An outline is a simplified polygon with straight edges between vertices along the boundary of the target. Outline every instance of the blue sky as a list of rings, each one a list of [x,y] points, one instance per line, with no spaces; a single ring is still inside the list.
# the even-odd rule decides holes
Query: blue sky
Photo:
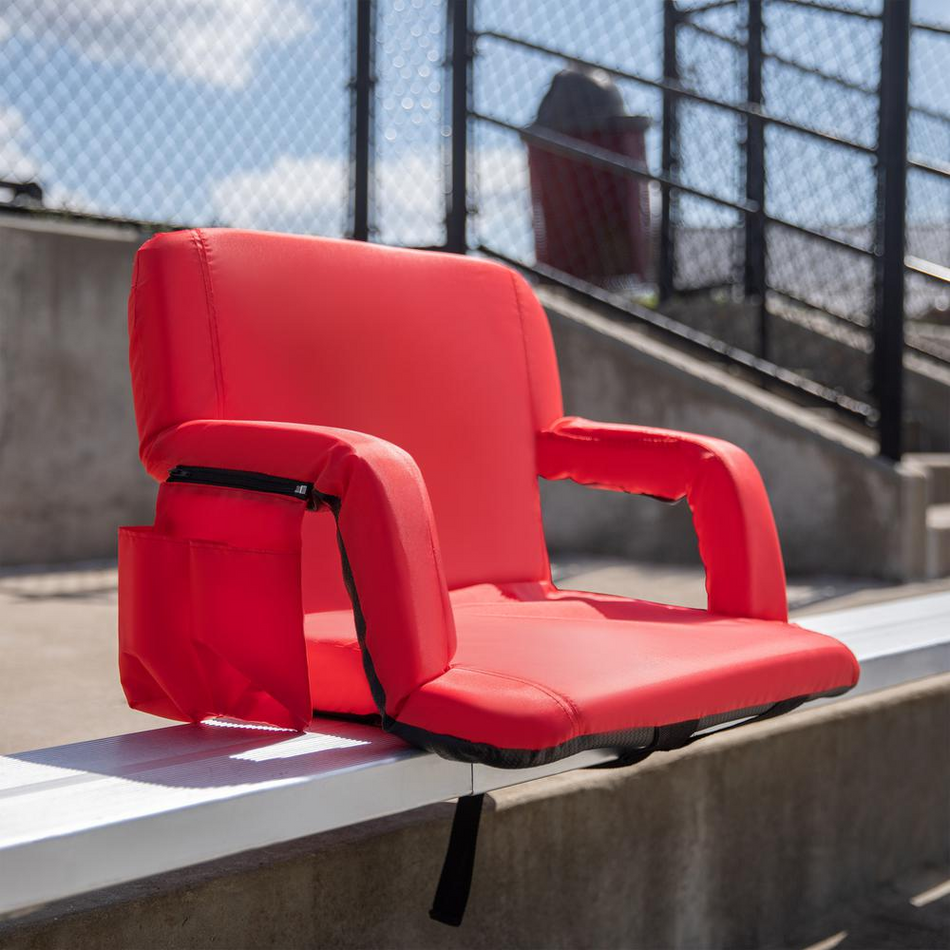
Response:
[[[36,176],[53,202],[81,210],[186,223],[214,222],[341,233],[346,221],[350,2],[344,0],[42,0],[1,0],[0,10],[0,172]],[[382,240],[433,244],[442,238],[442,0],[380,0],[377,201]],[[577,55],[652,77],[660,76],[661,0],[478,0],[479,27],[501,29]],[[873,216],[873,170],[869,159],[773,128],[769,133],[769,205],[773,213],[833,228],[867,224]],[[765,5],[769,48],[857,83],[876,83],[878,25],[840,15],[818,15],[778,0]],[[530,238],[524,153],[517,136],[481,128],[476,135],[477,234],[521,249]],[[765,74],[769,110],[872,144],[875,136],[873,99],[808,80],[772,63]],[[480,44],[475,88],[477,107],[519,124],[529,122],[559,62],[485,39]],[[719,109],[684,107],[682,173],[694,185],[734,198],[741,186],[737,119]],[[686,81],[714,95],[737,97],[735,54],[728,47],[684,31],[680,40]],[[913,41],[912,98],[950,115],[950,38],[920,33]],[[911,123],[911,149],[935,160],[950,161],[950,125],[917,117]],[[911,209],[919,219],[943,219],[950,210],[950,188],[911,176]],[[629,110],[659,116],[657,93],[627,82],[621,87]],[[914,19],[950,24],[949,0],[914,0]],[[731,219],[706,202],[686,202],[683,211],[696,223],[723,224]],[[736,27],[734,10],[707,13],[700,22],[728,33]],[[659,135],[656,127],[647,135],[651,164],[658,165]],[[878,10],[881,0],[847,0],[861,9]]]

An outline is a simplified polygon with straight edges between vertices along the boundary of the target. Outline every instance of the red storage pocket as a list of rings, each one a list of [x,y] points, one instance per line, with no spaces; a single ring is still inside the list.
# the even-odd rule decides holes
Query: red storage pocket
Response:
[[[175,719],[198,720],[209,714],[212,702],[204,671],[193,642],[190,597],[190,542],[157,534],[151,527],[119,528],[119,663],[121,680],[130,705],[141,710]]]
[[[122,683],[131,707],[188,722],[221,715],[293,728],[305,728],[311,718],[300,579],[300,522],[305,506],[291,499],[260,498],[249,492],[202,488],[203,502],[211,491],[230,516],[222,522],[227,541],[178,536],[189,527],[181,512],[198,499],[193,488],[163,484],[159,499],[158,527],[126,527],[119,530],[119,658]],[[283,531],[275,532],[273,519],[260,534],[261,547],[252,545],[254,532],[246,529],[267,514],[279,513]],[[235,524],[243,525],[241,544],[234,543]],[[200,526],[201,533],[213,533],[206,524]],[[215,505],[201,505],[206,512]]]

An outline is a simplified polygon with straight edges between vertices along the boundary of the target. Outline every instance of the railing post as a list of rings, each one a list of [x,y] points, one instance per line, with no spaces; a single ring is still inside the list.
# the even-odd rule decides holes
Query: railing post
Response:
[[[750,115],[746,121],[745,158],[746,198],[756,205],[757,211],[746,213],[744,221],[745,254],[744,263],[744,291],[747,299],[755,303],[757,310],[758,340],[758,356],[769,359],[769,325],[766,304],[766,238],[765,199],[766,191],[764,123],[758,116]],[[746,99],[751,105],[761,107],[763,103],[762,71],[763,67],[763,29],[762,0],[747,0]]]
[[[369,241],[371,229],[371,207],[373,164],[373,106],[375,81],[375,40],[376,0],[354,0],[354,21],[353,70],[351,84],[351,221],[350,234],[356,240]]]
[[[446,237],[445,249],[450,252],[463,254],[467,252],[467,221],[468,215],[467,182],[468,123],[470,108],[472,61],[472,0],[446,0],[447,18],[446,28],[448,51],[448,63],[451,75],[450,97],[451,129],[448,168],[449,185],[446,191],[445,231]]]
[[[881,455],[896,460],[900,459],[902,451],[904,312],[908,90],[910,25],[910,3],[886,2],[883,6],[877,161],[878,188],[876,296],[874,322],[873,387],[880,413],[879,432]]]
[[[673,211],[672,207],[675,197],[669,184],[665,182],[661,184],[661,213],[658,255],[657,282],[659,299],[664,302],[671,297],[674,291],[675,255]],[[677,97],[674,91],[663,89],[661,162],[663,175],[667,180],[674,177],[677,169],[678,137]],[[675,0],[667,0],[663,5],[663,77],[665,83],[676,83],[679,79],[676,36],[679,14]]]

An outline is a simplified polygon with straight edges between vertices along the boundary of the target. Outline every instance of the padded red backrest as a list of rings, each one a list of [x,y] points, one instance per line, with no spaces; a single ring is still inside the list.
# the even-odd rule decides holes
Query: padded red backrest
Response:
[[[547,571],[536,476],[535,433],[561,414],[560,389],[548,324],[536,299],[522,279],[507,269],[483,260],[342,241],[233,230],[201,230],[159,235],[143,246],[137,258],[130,309],[131,362],[137,421],[142,446],[165,428],[191,419],[212,418],[285,421],[343,427],[376,435],[407,449],[420,465],[431,496],[449,585],[541,579]],[[330,517],[305,518],[305,579],[307,610],[345,604]]]

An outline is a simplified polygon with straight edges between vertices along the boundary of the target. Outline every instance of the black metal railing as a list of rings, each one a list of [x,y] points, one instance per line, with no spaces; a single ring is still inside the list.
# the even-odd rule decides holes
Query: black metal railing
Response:
[[[943,288],[933,290],[938,299],[950,276],[948,266],[906,254],[908,167],[948,182],[950,166],[932,158],[908,157],[907,127],[912,108],[950,127],[950,117],[938,110],[908,102],[909,51],[913,29],[948,35],[947,28],[910,22],[910,3],[886,3],[876,11],[816,2],[746,0],[739,4],[662,5],[662,75],[653,76],[599,62],[496,27],[477,32],[476,39],[524,49],[575,67],[598,70],[615,80],[656,90],[661,95],[659,171],[560,132],[532,128],[529,132],[489,112],[472,111],[470,121],[517,133],[532,146],[625,176],[644,178],[659,185],[660,201],[655,277],[658,305],[650,309],[570,275],[556,273],[517,254],[505,253],[491,242],[479,242],[479,249],[606,301],[622,312],[747,369],[765,381],[806,395],[877,428],[881,454],[898,460],[904,448],[904,351],[945,363],[950,356],[943,345],[915,335],[905,340],[905,286],[908,273],[923,276]],[[873,160],[876,200],[873,226],[862,236],[795,220],[769,209],[767,183],[767,131],[770,127],[797,134],[828,148],[843,150]],[[669,320],[668,306],[678,295],[728,286],[718,281],[707,287],[680,287],[676,276],[677,242],[683,227],[677,223],[677,200],[685,195],[739,215],[743,258],[734,282],[755,312],[754,346],[731,344],[678,319]],[[763,8],[774,5],[799,6],[814,15],[854,18],[879,27],[879,64],[876,83],[862,83],[765,49]],[[858,392],[783,364],[770,345],[770,330],[775,320],[773,300],[820,312],[822,316],[867,331],[872,354],[867,379]],[[816,300],[803,290],[769,280],[770,237],[783,232],[870,261],[873,286],[866,289],[873,304],[869,313]],[[771,61],[878,101],[876,141],[862,142],[845,132],[804,123],[770,110],[763,87],[763,64]],[[742,192],[731,198],[683,180],[679,166],[684,131],[679,113],[685,101],[736,115],[744,123]],[[729,101],[690,86],[681,74],[680,51],[684,29],[726,43],[742,55],[744,97]],[[742,10],[745,20],[733,36],[695,21],[696,15],[729,6]]]

